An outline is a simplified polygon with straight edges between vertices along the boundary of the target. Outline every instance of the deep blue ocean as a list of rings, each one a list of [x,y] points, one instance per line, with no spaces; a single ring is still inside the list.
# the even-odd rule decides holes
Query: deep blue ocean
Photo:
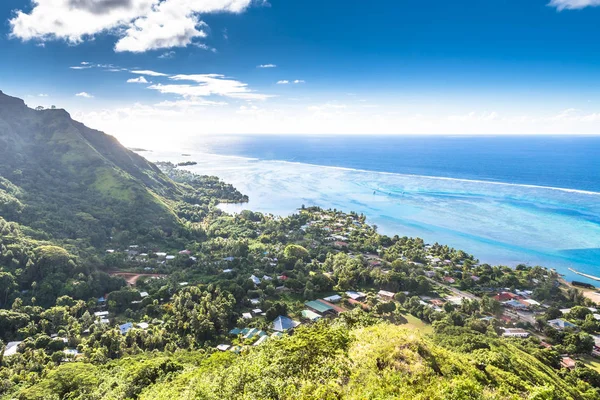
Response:
[[[488,136],[478,137],[414,136],[296,136],[248,135],[214,137],[205,143],[209,151],[214,153],[256,158],[264,160],[277,160],[385,172],[525,184],[584,190],[600,192],[600,137],[564,136]]]
[[[569,279],[587,280],[572,273],[569,268],[600,277],[600,137],[559,136],[496,137],[400,136],[298,136],[244,135],[240,136],[202,136],[175,152],[156,152],[146,156],[155,160],[195,161],[199,164],[190,168],[195,172],[219,176],[250,196],[249,204],[222,206],[229,211],[248,209],[282,215],[291,213],[304,204],[364,213],[383,233],[422,237],[427,241],[448,244],[472,253],[483,262],[507,265],[523,263],[555,268]]]

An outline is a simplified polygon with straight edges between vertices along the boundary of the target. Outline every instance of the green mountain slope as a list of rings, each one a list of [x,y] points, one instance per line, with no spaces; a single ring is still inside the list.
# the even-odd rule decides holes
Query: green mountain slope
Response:
[[[320,323],[312,327],[298,329],[294,335],[270,341],[241,355],[218,353],[209,356],[200,352],[155,353],[130,357],[101,366],[68,364],[59,367],[33,386],[18,393],[20,399],[68,398],[73,399],[238,399],[242,400],[277,399],[357,399],[457,400],[580,399],[597,399],[597,393],[587,384],[578,382],[551,368],[509,341],[486,335],[465,335],[463,342],[479,342],[481,349],[467,351],[442,345],[444,335],[432,338],[389,324],[350,329],[344,325]]]
[[[120,145],[114,137],[89,128],[73,120],[65,110],[35,110],[28,108],[22,100],[0,93],[0,175],[4,178],[0,183],[0,215],[35,229],[49,233],[56,239],[90,238],[94,244],[101,244],[116,231],[123,230],[131,231],[135,234],[144,234],[156,227],[168,232],[176,226],[177,218],[168,203],[182,193],[181,188],[161,172],[156,166]]]

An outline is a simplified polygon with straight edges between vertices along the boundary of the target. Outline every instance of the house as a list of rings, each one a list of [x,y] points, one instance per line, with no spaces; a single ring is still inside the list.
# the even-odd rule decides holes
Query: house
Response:
[[[242,318],[247,319],[252,319],[252,314],[250,313],[242,313]]]
[[[574,369],[576,366],[576,361],[569,357],[562,357],[561,362],[561,366],[564,368],[570,369]]]
[[[378,293],[378,297],[379,297],[386,300],[393,300],[395,295],[395,293],[383,290],[380,290]]]
[[[449,276],[444,276],[443,279],[443,281],[450,284],[454,284],[455,283],[455,279]]]
[[[366,294],[361,292],[349,291],[345,292],[345,293],[350,299],[357,300],[364,299],[366,296]]]
[[[515,294],[508,292],[502,292],[493,297],[495,298],[494,299],[500,302],[505,302],[510,300],[517,299],[519,296]]]
[[[136,324],[139,328],[144,330],[149,328],[149,324],[145,322],[141,322]]]
[[[261,278],[265,281],[269,281],[273,280],[273,278],[269,276],[265,275]]]
[[[524,304],[517,300],[515,300],[513,299],[502,303],[504,306],[515,310],[525,310],[529,308],[528,305]]]
[[[226,351],[232,346],[225,344],[221,344],[217,346],[217,350],[222,351]]]
[[[332,308],[337,314],[347,311],[346,309],[340,306],[327,301],[323,299],[319,299],[318,301]]]
[[[23,342],[21,341],[14,341],[12,342],[8,342],[5,349],[4,354],[5,357],[11,356],[16,354],[18,350],[18,346]]]
[[[527,304],[531,307],[537,307],[541,306],[541,304],[535,300],[531,299],[525,299],[521,301]]]
[[[309,301],[305,302],[305,306],[314,311],[322,314],[329,313],[335,313],[334,308],[324,303],[317,300],[313,300],[315,301]]]
[[[76,357],[80,354],[78,350],[74,349],[66,349],[62,352],[64,352],[65,356],[72,357]]]
[[[547,321],[550,326],[560,331],[569,328],[577,328],[577,325],[574,324],[562,319],[553,319],[555,320],[551,320]]]
[[[339,248],[346,248],[348,247],[348,243],[343,241],[336,241],[333,243],[334,247]]]
[[[168,255],[164,258],[167,260],[174,260],[175,258],[176,257],[172,255]]]
[[[106,303],[106,299],[103,295],[102,297],[98,298],[97,302],[99,303],[97,304],[104,304]]]
[[[183,255],[191,255],[191,251],[187,250],[182,250],[181,252],[180,250],[178,254]]]
[[[190,284],[187,282],[180,282],[179,285],[182,286],[186,286]]]
[[[269,339],[269,336],[265,335],[263,336],[262,336],[252,345],[254,346],[258,346],[262,344],[267,340]]]
[[[260,334],[258,333],[264,332],[256,328],[251,328],[244,336],[243,334],[243,339],[250,339],[258,335]]]
[[[504,332],[502,336],[507,337],[526,338],[530,336],[530,333],[523,329],[517,328],[504,328]]]
[[[340,301],[341,301],[342,297],[339,295],[333,295],[323,298],[323,300],[324,300],[331,303],[336,303]]]
[[[233,336],[235,336],[241,333],[242,330],[238,328],[233,328],[233,329],[229,331],[229,334]]]
[[[225,273],[229,273],[233,272],[233,269],[225,269],[221,272]]]
[[[143,298],[147,297],[149,295],[148,293],[144,291],[145,292],[140,292],[140,296]]]
[[[259,278],[254,275],[250,275],[252,276],[248,279],[252,280],[255,285],[259,285],[261,281],[260,278]]]
[[[441,299],[432,299],[428,301],[433,305],[437,307],[441,307],[446,303]]]
[[[321,315],[320,315],[315,312],[311,310],[303,310],[301,313],[302,317],[309,320],[313,322],[318,320],[318,319],[322,318]]]
[[[157,252],[155,253],[158,258],[165,258],[167,255],[167,253],[163,252]]]
[[[262,314],[262,310],[259,308],[255,308],[257,309],[253,309],[252,312],[253,313],[257,315]]]
[[[290,330],[298,326],[300,323],[296,321],[291,320],[289,317],[283,316],[278,316],[274,321],[272,327],[273,331],[284,332]]]
[[[260,299],[256,298],[257,299],[250,299],[250,303],[253,305],[257,305],[260,304]]]
[[[228,256],[228,257],[223,258],[223,260],[228,262],[232,262],[236,259],[232,256]]]
[[[435,275],[435,271],[425,271],[424,275],[430,278],[433,278]]]
[[[455,305],[459,306],[462,304],[464,297],[460,296],[452,296],[445,299],[449,302]]]
[[[133,324],[131,322],[127,322],[127,323],[120,325],[119,326],[120,333],[124,335],[125,334],[130,330],[133,328]]]
[[[109,311],[97,311],[99,312],[94,312],[94,316],[97,317],[107,317],[109,315]]]

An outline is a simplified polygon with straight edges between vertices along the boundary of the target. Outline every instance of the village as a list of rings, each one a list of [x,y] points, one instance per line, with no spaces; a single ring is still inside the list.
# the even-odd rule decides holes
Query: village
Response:
[[[241,229],[236,235],[226,233],[209,243],[216,250],[208,254],[199,247],[168,251],[132,244],[125,248],[106,249],[110,275],[124,278],[129,288],[100,297],[90,309],[94,325],[117,329],[123,337],[138,331],[150,332],[170,322],[148,312],[167,305],[179,294],[194,286],[219,285],[232,291],[236,301],[228,327],[204,344],[215,350],[238,353],[294,332],[299,326],[314,324],[323,319],[335,319],[346,313],[362,313],[428,334],[443,321],[458,320],[460,324],[473,326],[513,340],[534,340],[543,348],[558,348],[563,368],[574,368],[579,359],[595,367],[593,357],[600,356],[600,313],[593,302],[553,271],[538,267],[492,267],[461,251],[436,244],[426,244],[422,240],[381,236],[358,215],[312,208],[301,210],[296,217],[286,219],[270,216],[254,221],[255,215],[227,217],[230,224]],[[65,361],[81,358],[83,354],[68,336],[53,334],[52,338],[64,344]],[[4,356],[15,355],[21,342],[9,342]],[[88,329],[82,332],[82,337],[90,333]]]

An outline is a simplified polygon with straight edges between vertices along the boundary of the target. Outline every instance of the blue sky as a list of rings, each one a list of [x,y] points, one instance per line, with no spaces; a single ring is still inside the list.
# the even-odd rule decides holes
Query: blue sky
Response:
[[[412,133],[486,134],[537,133],[591,134],[600,132],[600,0],[518,0],[408,1],[268,0],[5,0],[0,3],[0,55],[0,90],[24,98],[31,106],[53,104],[68,109],[75,117],[131,143],[144,139],[159,142],[165,129],[177,132],[178,138],[213,133]]]

